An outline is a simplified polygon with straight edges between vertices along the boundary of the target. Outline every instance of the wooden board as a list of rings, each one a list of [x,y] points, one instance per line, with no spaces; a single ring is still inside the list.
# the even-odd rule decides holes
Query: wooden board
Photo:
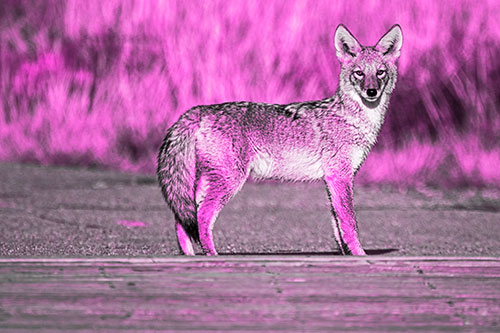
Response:
[[[20,330],[28,331],[39,330],[53,331],[90,330],[112,331],[121,330],[164,330],[267,331],[271,330],[292,331],[332,330],[345,331],[390,331],[413,330],[429,331],[446,330],[500,331],[500,258],[376,257],[355,258],[349,257],[309,256],[221,256],[214,258],[201,257],[61,259],[0,259],[0,329],[5,331]]]

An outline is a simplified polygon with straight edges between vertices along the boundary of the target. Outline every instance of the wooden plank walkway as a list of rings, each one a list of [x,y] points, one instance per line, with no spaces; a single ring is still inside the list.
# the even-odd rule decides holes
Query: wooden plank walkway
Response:
[[[111,331],[125,330],[140,331],[144,330],[283,331],[365,331],[369,330],[382,331],[500,331],[500,258],[374,257],[359,258],[327,256],[222,256],[214,258],[203,257],[60,259],[0,259],[0,331],[55,331],[88,330]]]

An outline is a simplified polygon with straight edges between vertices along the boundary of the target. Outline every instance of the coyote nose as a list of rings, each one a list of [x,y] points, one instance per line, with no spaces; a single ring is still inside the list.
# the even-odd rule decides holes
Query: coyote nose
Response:
[[[368,89],[367,91],[367,95],[370,97],[375,97],[377,94],[377,90],[375,89]]]

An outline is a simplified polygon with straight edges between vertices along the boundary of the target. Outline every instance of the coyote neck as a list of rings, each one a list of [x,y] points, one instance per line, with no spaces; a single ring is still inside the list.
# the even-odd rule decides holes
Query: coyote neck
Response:
[[[345,122],[361,130],[368,141],[370,148],[374,144],[384,121],[385,116],[388,106],[390,95],[391,94],[383,93],[379,100],[371,105],[367,105],[355,91],[346,91],[339,89],[334,99],[337,105],[341,106],[336,109],[336,115],[341,116]]]

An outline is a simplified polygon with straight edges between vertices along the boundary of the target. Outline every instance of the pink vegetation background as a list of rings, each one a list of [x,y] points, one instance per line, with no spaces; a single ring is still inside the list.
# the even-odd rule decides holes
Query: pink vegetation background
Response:
[[[403,186],[437,185],[442,186],[500,186],[500,1],[494,1],[299,1],[281,0],[249,1],[115,1],[41,0],[37,1],[3,0],[0,7],[0,160],[59,165],[94,166],[138,172],[154,173],[157,150],[166,130],[184,110],[195,105],[241,100],[281,103],[324,98],[333,95],[337,85],[339,66],[333,47],[333,32],[339,23],[345,23],[364,45],[372,45],[394,22],[402,25],[404,36],[399,79],[379,141],[359,173],[358,182],[366,184],[387,183]]]

